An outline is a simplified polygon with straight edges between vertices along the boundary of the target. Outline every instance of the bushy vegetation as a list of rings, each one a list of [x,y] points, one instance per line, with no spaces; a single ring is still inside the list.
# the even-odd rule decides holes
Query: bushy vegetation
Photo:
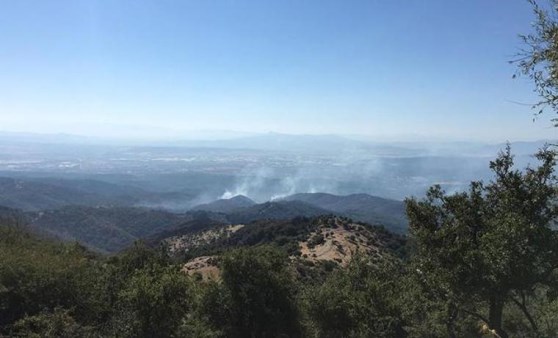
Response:
[[[174,253],[181,260],[188,260],[194,257],[212,255],[218,255],[231,249],[231,248],[253,246],[268,244],[273,245],[280,249],[289,255],[299,255],[298,242],[306,239],[309,235],[311,231],[318,227],[319,218],[297,217],[291,220],[263,220],[255,221],[226,236],[220,237],[210,241],[201,243],[194,247],[190,247],[185,251]],[[182,235],[189,235],[191,227],[180,234]],[[223,228],[223,225],[213,227],[213,230]],[[199,227],[198,230],[207,230],[207,227]],[[151,243],[157,245],[160,241]]]
[[[334,220],[338,220],[347,226],[352,220],[338,216],[319,216],[314,218],[302,217],[297,217],[290,220],[277,220],[267,219],[251,222],[228,236],[191,248],[181,254],[185,260],[200,256],[220,254],[232,248],[248,246],[272,245],[280,249],[290,256],[300,256],[299,242],[309,240],[309,246],[313,247],[322,243],[324,239],[322,235],[310,236],[313,232],[321,226],[330,227],[336,227]],[[368,229],[390,250],[400,256],[405,255],[405,237],[401,235],[392,233],[379,226],[374,226],[359,222],[358,224]]]
[[[508,147],[490,166],[496,178],[486,185],[481,182],[472,182],[469,191],[448,196],[438,186],[432,187],[423,201],[407,200],[407,210],[413,237],[417,245],[411,265],[419,284],[424,286],[435,300],[445,300],[447,308],[446,320],[450,333],[462,316],[470,316],[479,320],[501,337],[508,337],[506,326],[518,325],[517,319],[506,325],[505,308],[510,306],[522,312],[524,320],[528,321],[533,336],[540,337],[547,328],[542,328],[532,308],[532,302],[554,302],[554,296],[542,297],[541,290],[556,289],[558,261],[558,233],[555,227],[555,222],[558,216],[558,201],[557,179],[554,173],[556,162],[556,153],[548,149],[543,150],[536,154],[541,166],[520,171],[514,168],[513,158]]]

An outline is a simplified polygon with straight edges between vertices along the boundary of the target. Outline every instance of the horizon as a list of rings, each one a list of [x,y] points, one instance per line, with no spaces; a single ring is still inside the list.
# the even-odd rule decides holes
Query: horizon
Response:
[[[357,134],[313,133],[288,133],[272,131],[252,132],[244,132],[232,130],[201,130],[176,132],[170,135],[156,135],[149,137],[133,135],[105,136],[90,134],[81,134],[69,132],[37,132],[4,130],[0,128],[0,137],[13,136],[25,139],[30,138],[46,138],[52,141],[66,143],[79,143],[79,141],[87,141],[92,143],[111,144],[117,145],[122,144],[139,144],[147,146],[151,143],[155,146],[167,143],[229,141],[262,137],[291,137],[318,138],[329,137],[370,144],[404,144],[413,143],[425,145],[430,144],[441,144],[445,143],[452,144],[466,143],[484,145],[496,145],[520,143],[529,143],[554,142],[558,139],[554,137],[546,138],[542,137],[495,140],[491,140],[435,137],[424,135],[406,135],[387,137],[375,137],[371,135]],[[41,139],[35,142],[43,142]]]
[[[148,1],[115,3],[99,1],[62,1],[54,4],[17,2],[5,5],[0,17],[0,41],[10,53],[0,53],[0,124],[5,131],[16,132],[81,135],[89,137],[152,140],[210,131],[230,131],[247,134],[271,132],[300,135],[355,135],[379,140],[408,141],[427,139],[454,141],[502,142],[506,140],[525,140],[554,139],[555,131],[547,114],[535,119],[531,104],[538,100],[527,78],[511,79],[518,70],[509,63],[522,47],[517,34],[531,31],[532,11],[527,1],[449,3],[439,0],[392,3],[354,1],[349,4],[327,1],[264,3],[244,0],[240,1],[174,3]]]

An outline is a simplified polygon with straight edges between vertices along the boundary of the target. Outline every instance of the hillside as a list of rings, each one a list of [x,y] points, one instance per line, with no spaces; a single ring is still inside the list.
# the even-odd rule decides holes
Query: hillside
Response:
[[[29,178],[25,179],[19,178],[0,177],[0,205],[30,211],[36,211],[46,209],[53,209],[68,205],[97,206],[108,206],[112,205],[129,206],[145,198],[149,198],[150,194],[140,189],[93,180],[76,180],[49,178]]]
[[[289,220],[296,217],[310,217],[331,214],[331,211],[302,202],[298,201],[279,201],[275,202],[268,202],[247,207],[236,209],[226,214],[230,223],[248,223],[257,220],[264,220],[268,219],[275,220]]]
[[[213,229],[219,229],[230,225],[224,216],[225,215],[210,213],[204,211],[188,212],[187,215],[191,219],[181,224],[177,227],[167,230],[155,233],[149,236],[142,238],[144,242],[153,247],[157,247],[163,240],[170,238],[188,236],[192,234],[210,230]]]
[[[239,197],[232,200],[224,200],[213,203],[208,209],[221,210],[232,210],[227,213],[223,213],[201,210],[194,210],[184,213],[174,213],[169,211],[139,207],[119,206],[97,206],[69,205],[51,209],[24,212],[17,209],[5,207],[0,211],[0,220],[3,214],[6,218],[13,219],[17,218],[22,223],[29,224],[30,228],[37,233],[68,241],[76,241],[92,249],[100,252],[111,253],[119,251],[131,245],[134,241],[143,240],[154,242],[173,235],[234,223],[247,223],[262,219],[280,219],[287,220],[299,216],[313,216],[331,213],[301,202],[272,202],[233,209],[233,206],[250,204],[254,202],[246,198]]]
[[[338,215],[373,224],[382,224],[388,229],[403,233],[406,225],[401,202],[383,199],[363,194],[344,196],[338,196],[327,194],[299,194],[288,197],[284,200],[258,204],[244,196],[238,196],[201,205],[186,213],[174,213],[169,211],[129,206],[137,201],[125,194],[137,192],[139,197],[144,198],[149,194],[138,188],[114,185],[109,183],[98,184],[93,180],[71,180],[42,178],[38,181],[32,179],[26,180],[2,178],[0,182],[0,203],[5,203],[6,211],[2,214],[9,214],[8,210],[17,216],[22,223],[29,223],[33,230],[41,234],[70,241],[77,241],[90,248],[102,252],[115,252],[125,248],[137,240],[144,239],[151,242],[190,231],[231,224],[247,224],[260,220],[290,220],[297,217],[313,217],[323,215]]]
[[[331,214],[348,217],[361,222],[383,226],[392,231],[399,233],[407,233],[408,221],[405,215],[404,203],[400,201],[382,198],[365,194],[354,194],[342,196],[325,193],[301,193],[288,196],[280,200],[258,204],[244,196],[237,196],[230,199],[222,199],[206,204],[196,206],[191,210],[203,210],[225,214],[230,223],[245,223],[260,219],[289,219],[300,216],[309,217]]]
[[[345,196],[341,196],[324,193],[301,193],[285,197],[284,201],[300,201],[316,207],[331,211],[333,213],[352,218],[356,220],[371,224],[382,225],[388,229],[400,233],[404,233],[407,231],[408,223],[405,213],[404,202],[382,198],[365,194],[353,194]]]
[[[304,265],[320,265],[347,266],[355,254],[359,253],[369,257],[375,257],[379,259],[384,255],[403,256],[404,252],[405,238],[387,231],[382,228],[373,226],[363,223],[355,223],[346,218],[334,216],[321,216],[312,218],[299,217],[291,220],[261,220],[246,224],[223,225],[198,231],[190,231],[163,239],[162,242],[168,247],[171,254],[176,257],[180,257],[186,261],[184,268],[190,274],[200,272],[205,279],[204,270],[215,277],[215,268],[218,267],[219,255],[232,249],[240,247],[251,247],[269,244],[276,246],[289,255],[293,261],[298,261]]]
[[[195,231],[233,224],[249,224],[256,221],[277,220],[289,221],[298,217],[313,217],[333,214],[349,217],[356,221],[374,220],[373,224],[382,224],[388,229],[403,233],[403,220],[397,219],[399,202],[381,199],[366,195],[337,196],[326,194],[302,194],[289,197],[297,199],[256,204],[251,200],[243,196],[202,205],[186,213],[177,213],[161,210],[123,206],[106,206],[96,207],[76,205],[24,213],[25,217],[33,230],[42,234],[70,241],[77,241],[90,248],[102,252],[114,252],[124,249],[135,241],[142,239],[150,243],[157,242],[165,238],[187,234]],[[241,205],[250,205],[243,207],[236,207]]]
[[[30,228],[64,240],[77,241],[93,249],[103,252],[113,252],[121,250],[129,246],[135,241],[150,235],[174,228],[192,219],[193,215],[175,214],[164,211],[141,208],[121,207],[100,207],[68,206],[59,209],[28,213]]]
[[[192,208],[191,210],[201,210],[215,212],[224,213],[228,213],[240,208],[250,207],[257,203],[247,197],[242,195],[238,195],[233,197],[229,199],[220,199],[210,203],[204,204],[199,205]]]
[[[93,207],[102,206],[148,206],[172,210],[185,211],[190,208],[193,200],[197,194],[187,189],[179,189],[168,191],[153,190],[143,181],[136,182],[132,180],[129,181],[123,178],[115,178],[114,181],[123,183],[113,183],[95,179],[77,178],[70,179],[53,177],[0,177],[0,205],[30,211],[35,211],[60,208],[69,205],[76,205]],[[111,181],[111,177],[103,177]]]
[[[260,297],[269,308],[275,308],[286,299],[296,305],[301,301],[316,302],[306,296],[306,290],[316,290],[316,286],[348,270],[347,264],[354,253],[359,252],[379,259],[391,253],[387,243],[405,243],[377,228],[351,223],[339,217],[321,217],[312,219],[300,218],[290,221],[261,221],[248,225],[224,226],[216,231],[200,230],[189,236],[189,246],[200,248],[210,243],[222,243],[222,253],[196,257],[184,264],[168,259],[159,251],[136,245],[110,258],[97,255],[78,245],[64,243],[39,237],[10,222],[0,223],[0,283],[3,287],[0,311],[0,337],[149,337],[190,336],[193,331],[203,337],[244,337],[228,326],[245,313],[246,305],[236,306],[232,297]],[[292,243],[299,245],[301,252],[290,256],[284,255],[285,247],[279,243]],[[285,310],[297,314],[308,307],[289,307]],[[322,234],[327,237],[322,244],[314,239]],[[262,229],[270,236],[258,239]],[[306,314],[302,314],[292,319],[296,322]],[[241,279],[237,279],[230,272],[237,272]],[[212,279],[221,281],[217,283],[207,282]],[[280,336],[310,336],[302,334]],[[277,290],[289,292],[286,296]],[[192,298],[200,300],[192,303]]]
[[[0,206],[0,224],[19,225],[24,225],[28,223],[27,217],[23,211],[2,206]]]

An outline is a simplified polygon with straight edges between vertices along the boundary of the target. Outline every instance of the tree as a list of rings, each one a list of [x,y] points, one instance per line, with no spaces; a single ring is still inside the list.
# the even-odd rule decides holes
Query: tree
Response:
[[[49,241],[41,240],[31,235],[21,228],[0,225],[0,329],[25,316],[37,315],[46,309],[51,310],[58,307],[74,307],[78,309],[89,308],[89,300],[84,296],[86,284],[81,282],[83,273],[93,265],[88,256],[84,255],[80,246],[64,244],[56,244]],[[79,289],[84,286],[84,290]]]
[[[531,323],[533,331],[537,332],[537,324],[525,304],[525,298],[530,296],[538,285],[551,284],[553,275],[558,267],[558,234],[554,226],[558,213],[557,202],[558,198],[557,179],[554,173],[556,153],[548,149],[540,151],[535,157],[541,162],[537,168],[528,168],[523,172],[515,169],[509,146],[490,166],[496,178],[486,186],[481,182],[472,182],[469,191],[448,196],[439,186],[432,187],[424,200],[408,199],[406,203],[411,235],[416,244],[416,253],[413,260],[414,269],[421,279],[439,297],[446,300],[456,312],[467,313],[483,321],[501,337],[508,337],[503,325],[503,310],[506,303],[511,302],[518,306]],[[484,307],[478,304],[485,304],[488,314],[483,314]]]
[[[312,324],[315,328],[318,337],[405,337],[408,335],[403,327],[401,309],[397,301],[400,295],[400,290],[398,281],[402,274],[402,268],[397,260],[386,257],[383,261],[374,262],[364,257],[357,256],[349,265],[346,270],[342,269],[336,271],[320,286],[311,285],[306,292],[307,296],[306,306]]]
[[[32,316],[27,316],[17,321],[13,326],[11,334],[17,337],[42,338],[60,338],[83,337],[98,337],[92,328],[80,326],[70,314],[68,310],[64,310],[60,308],[56,308],[51,312],[45,312]]]
[[[517,64],[520,74],[527,76],[534,81],[536,91],[542,99],[532,107],[538,109],[537,114],[541,114],[547,106],[558,113],[558,4],[558,0],[549,0],[550,5],[546,8],[539,6],[536,0],[528,0],[532,5],[537,20],[533,23],[534,32],[526,35],[519,35],[525,47],[519,52],[518,59],[511,62]],[[558,118],[554,118],[555,126],[558,126]]]
[[[234,250],[224,256],[222,263],[222,273],[223,285],[228,295],[222,298],[230,300],[228,317],[230,327],[226,333],[226,337],[269,337],[284,336],[295,337],[300,336],[300,328],[298,318],[298,311],[295,296],[295,288],[294,273],[288,269],[289,258],[282,252],[270,246],[261,246],[253,248],[243,248]]]
[[[184,273],[174,266],[155,266],[136,270],[119,294],[118,311],[115,321],[118,331],[117,336],[144,337],[169,337],[176,333],[182,322],[191,310],[192,297],[190,293],[190,283],[188,278]]]

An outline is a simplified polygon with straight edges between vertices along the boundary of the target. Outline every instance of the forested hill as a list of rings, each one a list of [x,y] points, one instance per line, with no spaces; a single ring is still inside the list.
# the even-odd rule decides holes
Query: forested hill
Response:
[[[140,189],[120,186],[99,181],[87,180],[69,180],[42,178],[29,179],[0,177],[0,204],[7,207],[16,208],[28,211],[34,211],[57,208],[68,205],[76,205],[91,206],[102,205],[106,206],[113,205],[130,205],[137,201],[146,194]]]
[[[254,224],[238,232],[238,237],[228,242],[220,242],[204,248],[206,253],[213,252],[212,262],[217,265],[219,281],[201,278],[198,272],[189,270],[192,266],[191,262],[180,261],[176,255],[171,259],[162,250],[152,250],[139,244],[109,258],[96,255],[76,243],[70,244],[39,238],[13,220],[3,219],[0,229],[0,336],[35,337],[213,337],[277,336],[298,337],[313,335],[315,325],[323,326],[322,320],[314,313],[321,301],[330,297],[327,291],[334,279],[350,277],[352,255],[362,254],[377,257],[374,265],[361,265],[368,268],[367,278],[372,278],[380,268],[378,261],[392,256],[387,244],[399,246],[405,243],[394,238],[383,230],[370,228],[331,217],[312,219],[301,218],[292,222],[280,221],[267,221]],[[301,251],[294,260],[288,256],[289,248],[295,239],[301,240]],[[351,247],[336,248],[335,240],[352,241]],[[390,330],[399,332],[402,323],[394,322]],[[258,240],[259,234],[269,234]],[[355,238],[344,237],[345,232]],[[247,323],[239,318],[249,318]],[[316,237],[324,235],[323,241]],[[320,287],[325,281],[327,286]]]
[[[69,206],[58,209],[24,214],[31,229],[67,241],[76,241],[94,250],[113,253],[125,249],[137,241],[156,234],[166,232],[176,228],[187,227],[198,221],[207,226],[211,226],[211,221],[226,222],[221,215],[204,212],[193,212],[182,214],[178,214],[165,211],[145,208],[117,207],[98,207]]]
[[[226,213],[231,212],[237,209],[252,206],[258,203],[243,195],[239,195],[228,199],[220,199],[209,203],[198,205],[190,210],[201,210],[215,212]]]
[[[408,226],[408,221],[405,214],[404,203],[400,201],[382,198],[365,194],[355,194],[343,196],[324,193],[303,193],[288,196],[278,200],[257,204],[243,196],[237,196],[230,199],[222,199],[206,204],[196,206],[193,210],[203,210],[227,214],[227,219],[232,223],[243,223],[261,219],[289,219],[299,216],[308,217],[331,214],[352,218],[353,220],[383,226],[393,232],[403,234],[407,232]]]
[[[171,233],[177,229],[191,228],[195,230],[209,228],[219,224],[249,223],[261,219],[276,219],[287,220],[300,216],[314,216],[326,214],[331,212],[299,202],[271,202],[244,208],[239,208],[228,214],[210,212],[201,210],[184,213],[173,213],[168,211],[134,207],[102,207],[68,206],[56,209],[33,212],[25,212],[8,208],[0,209],[0,216],[12,218],[16,216],[23,223],[27,224],[33,231],[67,241],[76,241],[94,250],[105,253],[113,253],[124,249],[138,240],[161,237]]]
[[[167,237],[160,237],[151,241],[151,245],[155,246],[162,244],[167,247],[172,256],[179,257],[186,260],[203,256],[217,256],[234,248],[267,245],[275,246],[283,251],[295,260],[299,259],[315,263],[327,263],[335,265],[347,265],[355,255],[361,254],[369,257],[377,255],[387,254],[402,258],[406,256],[406,237],[391,233],[383,228],[369,225],[365,223],[356,223],[346,218],[334,216],[321,216],[317,217],[299,217],[289,220],[275,220],[269,219],[256,221],[246,224],[224,225],[195,229],[189,226],[182,231],[176,231]]]
[[[405,233],[408,227],[408,223],[403,202],[379,197],[366,194],[354,194],[342,196],[324,193],[301,193],[285,197],[284,200],[289,201],[299,201],[324,209],[329,210],[336,214],[352,218],[359,221],[377,225],[382,225],[392,231],[400,233]]]
[[[297,217],[313,217],[323,215],[336,215],[349,217],[356,221],[370,220],[372,224],[384,226],[388,230],[403,233],[406,228],[405,218],[402,208],[402,202],[377,198],[367,195],[338,196],[326,194],[302,194],[293,196],[288,199],[258,204],[243,196],[220,200],[199,206],[185,213],[176,213],[160,209],[153,209],[141,207],[117,206],[97,206],[69,205],[56,208],[37,211],[18,211],[8,208],[0,209],[0,215],[5,214],[13,217],[16,213],[21,222],[29,224],[30,228],[42,234],[68,241],[77,241],[91,249],[106,253],[114,253],[127,247],[137,240],[148,238],[158,238],[177,229],[192,227],[199,228],[210,228],[216,224],[245,224],[260,220],[290,220]]]

